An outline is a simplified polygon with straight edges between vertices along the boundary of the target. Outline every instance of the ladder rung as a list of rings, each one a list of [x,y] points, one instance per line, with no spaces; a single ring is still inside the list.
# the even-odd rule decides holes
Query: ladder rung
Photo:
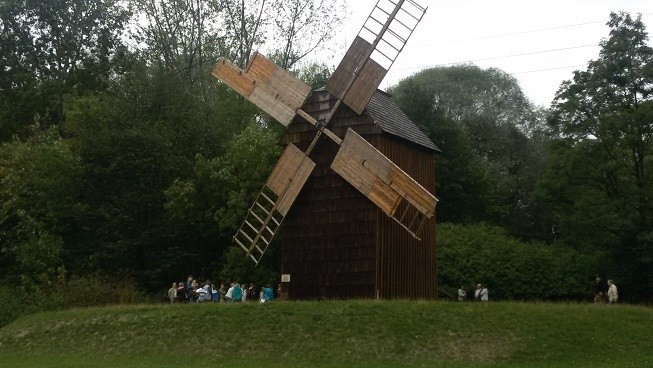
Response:
[[[389,33],[399,40],[402,44],[404,44],[408,41],[402,38],[402,37],[392,30],[388,28],[387,31]],[[389,43],[387,40],[386,43]]]
[[[268,210],[259,203],[257,202],[254,203],[263,210],[266,214],[267,215],[271,214],[270,213]]]
[[[417,8],[422,12],[424,13],[426,10],[427,9],[421,6],[421,5],[416,2],[412,0],[407,0],[408,2]]]
[[[400,50],[391,43],[384,39],[381,40],[387,45],[394,49],[398,53]]]
[[[407,29],[407,30],[412,31],[415,29],[418,24],[416,23],[414,27],[412,27],[412,28],[403,23],[402,21],[395,17],[394,20],[395,21],[399,24]]]
[[[386,23],[384,22],[382,22],[378,20],[372,16],[371,15],[367,18],[372,20],[374,21],[380,25],[382,26]]]
[[[378,53],[384,57],[392,63],[394,62],[394,58],[393,60],[392,58],[387,56],[386,54],[382,52],[377,48],[377,49],[373,50]]]
[[[265,226],[265,229],[268,230],[269,234],[270,233],[273,237],[275,233],[275,231],[274,231],[267,226]]]
[[[373,35],[376,37],[378,34],[376,32],[369,28],[365,25],[361,28],[366,30],[368,31]]]
[[[233,238],[236,243],[248,253],[250,253],[248,248],[236,237]]]
[[[419,21],[421,18],[421,17],[419,18],[414,15],[406,10],[402,8],[400,10],[414,19],[419,22]]]
[[[265,193],[262,192],[259,194],[272,204],[274,205],[275,202],[268,197]]]
[[[421,221],[416,231],[417,236],[418,235],[420,234],[423,227],[427,219],[427,217],[425,216],[423,216]]]
[[[243,228],[239,229],[239,232],[245,236],[249,241],[249,242],[254,243],[254,240],[253,239],[249,237],[250,236],[241,229]]]
[[[250,214],[255,218],[262,224],[264,224],[264,222],[257,214],[252,211],[250,211]]]
[[[250,223],[246,220],[243,222],[248,225],[254,232],[258,233],[259,231],[260,230],[256,228]]]
[[[417,220],[421,214],[418,210],[416,210],[416,214],[413,217],[409,225],[409,228],[412,228],[414,223],[415,223],[415,220]]]
[[[254,258],[254,255],[250,253],[249,256],[255,263],[255,264],[259,264],[257,263],[260,261],[260,257],[258,260],[255,256]]]
[[[378,9],[389,16],[391,14],[389,13],[385,10],[379,6],[378,5],[374,7],[377,9]]]
[[[280,221],[277,220],[274,216],[274,214],[272,214],[270,218],[277,226],[277,227],[280,226]],[[283,218],[282,219],[283,221]]]

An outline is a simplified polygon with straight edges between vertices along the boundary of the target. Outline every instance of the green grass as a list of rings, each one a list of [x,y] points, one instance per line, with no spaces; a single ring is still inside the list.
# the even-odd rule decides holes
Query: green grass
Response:
[[[0,329],[0,367],[371,367],[642,367],[653,366],[653,309],[633,306],[597,306],[589,304],[464,303],[394,301],[332,301],[328,302],[287,302],[263,304],[175,305],[118,306],[43,313],[23,317]]]

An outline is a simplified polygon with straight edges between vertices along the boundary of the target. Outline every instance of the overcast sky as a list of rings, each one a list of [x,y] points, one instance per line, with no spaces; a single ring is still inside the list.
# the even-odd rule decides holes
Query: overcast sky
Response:
[[[653,0],[554,0],[540,1],[518,0],[417,0],[419,4],[429,7],[427,12],[381,85],[384,89],[421,70],[429,67],[471,62],[483,68],[495,67],[514,75],[518,80],[523,90],[532,102],[548,107],[562,81],[571,78],[573,70],[586,70],[587,62],[598,57],[600,39],[607,37],[609,30],[606,24],[612,11],[627,11],[634,17],[640,12],[649,34],[653,31]],[[335,30],[340,36],[332,42],[336,47],[335,65],[339,61],[375,4],[377,0],[347,0],[347,17],[340,30]]]

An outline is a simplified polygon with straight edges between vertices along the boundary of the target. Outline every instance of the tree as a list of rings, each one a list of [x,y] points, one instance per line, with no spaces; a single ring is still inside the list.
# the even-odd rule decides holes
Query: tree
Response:
[[[128,14],[120,5],[118,0],[71,0],[59,1],[9,0],[0,4],[0,24],[2,28],[0,35],[0,98],[4,112],[0,115],[2,127],[0,139],[6,139],[23,127],[31,124],[37,115],[41,126],[63,122],[63,101],[65,95],[85,91],[96,91],[106,86],[112,71],[112,61],[121,51],[121,36]]]
[[[23,141],[19,139],[0,145],[0,268],[0,277],[12,279],[14,282],[27,284],[34,283],[45,284],[53,279],[66,256],[64,242],[70,231],[78,222],[81,211],[78,199],[81,170],[79,158],[74,153],[69,142],[64,141],[55,129],[49,129]]]
[[[326,43],[335,36],[334,28],[342,21],[343,3],[338,1],[314,0],[310,1],[300,0],[276,0],[274,7],[278,14],[274,20],[273,34],[276,46],[273,57],[282,68],[289,70],[295,67],[296,63],[317,49],[324,47]]]
[[[608,261],[605,267],[617,280],[622,282],[627,293],[636,293],[641,299],[650,297],[653,284],[653,231],[653,204],[651,200],[653,193],[652,169],[653,107],[653,49],[646,44],[648,37],[640,16],[634,19],[628,13],[611,13],[608,25],[611,29],[609,37],[600,42],[601,50],[598,59],[590,62],[586,71],[576,71],[572,80],[563,82],[554,101],[550,123],[552,133],[556,139],[549,175],[543,183],[544,192],[550,200],[555,198],[558,238],[583,249],[605,252]]]
[[[142,42],[145,47],[144,53],[148,55],[149,59],[161,63],[169,69],[176,70],[190,78],[197,78],[198,71],[207,72],[204,66],[214,63],[226,47],[224,40],[217,28],[219,24],[214,20],[219,14],[208,2],[193,0],[164,1],[160,0],[130,0],[139,14],[144,15],[146,22],[136,22],[137,31],[135,35],[136,40]]]
[[[440,221],[468,222],[486,221],[510,228],[511,233],[528,238],[537,236],[533,203],[530,197],[544,163],[543,145],[537,128],[541,119],[538,111],[527,100],[514,78],[497,69],[485,70],[469,65],[427,69],[407,78],[391,89],[402,110],[425,131],[442,151],[439,157],[437,169],[438,181],[437,194],[440,198],[438,217]]]

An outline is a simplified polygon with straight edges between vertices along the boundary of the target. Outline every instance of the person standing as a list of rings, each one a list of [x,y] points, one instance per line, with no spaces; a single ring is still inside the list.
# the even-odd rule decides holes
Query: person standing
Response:
[[[463,286],[460,286],[459,290],[458,288],[458,301],[464,301],[466,298],[466,291],[465,291]]]
[[[475,301],[480,301],[481,291],[481,284],[477,284],[474,296]]]
[[[241,286],[238,282],[235,282],[232,293],[232,298],[234,302],[239,302],[237,303],[243,302],[243,294],[244,294],[243,290]]]
[[[175,282],[173,282],[171,287],[168,291],[168,297],[170,301],[170,302],[172,305],[175,301],[177,297],[177,283]]]
[[[609,304],[616,304],[618,301],[618,291],[617,287],[614,283],[613,280],[608,280],[607,283],[609,285],[608,292],[607,292]]]
[[[220,300],[220,293],[218,289],[217,290],[214,284],[211,284],[211,301],[214,303],[218,303]]]
[[[220,297],[221,302],[226,302],[226,299],[227,289],[224,284],[223,282],[222,284],[221,282],[219,291]]]
[[[488,302],[489,299],[487,286],[485,285],[483,285],[480,290],[480,300],[483,302]]]
[[[604,278],[600,276],[602,275],[597,274],[595,278],[595,293],[594,302],[597,303],[605,303],[608,290],[608,285]]]
[[[233,300],[233,294],[235,283],[232,283],[225,295],[225,302],[232,302]]]
[[[260,303],[264,303],[272,301],[274,298],[274,292],[271,286],[271,285],[268,284],[261,290],[260,295]]]

